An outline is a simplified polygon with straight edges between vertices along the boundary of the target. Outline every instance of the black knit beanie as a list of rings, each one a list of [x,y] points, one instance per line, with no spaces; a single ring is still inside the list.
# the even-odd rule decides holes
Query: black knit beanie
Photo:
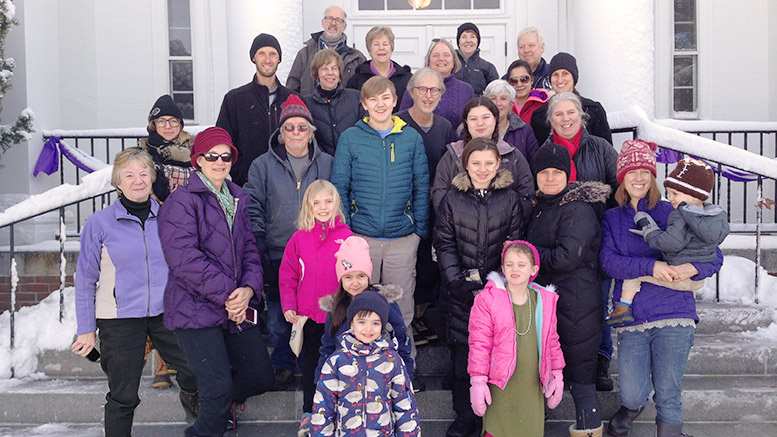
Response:
[[[276,49],[279,55],[279,63],[282,59],[282,51],[279,43],[277,39],[273,36],[268,34],[262,33],[255,37],[252,44],[249,52],[251,61],[253,62],[255,53],[261,48],[267,46],[272,47]]]
[[[157,99],[149,113],[148,120],[150,122],[164,116],[171,116],[177,118],[183,122],[183,116],[180,108],[176,105],[171,96],[166,94]]]
[[[574,84],[576,85],[578,81],[578,77],[579,73],[575,57],[568,53],[560,52],[551,59],[548,76],[550,77],[556,70],[563,69],[568,71],[573,75]]]
[[[478,47],[479,47],[481,40],[479,29],[474,23],[466,22],[458,27],[456,39],[458,47],[458,42],[463,32],[469,30],[473,31],[476,35],[478,40]]]
[[[558,169],[564,171],[567,175],[568,178],[570,174],[571,162],[569,153],[565,147],[554,143],[549,143],[542,146],[534,155],[532,165],[532,169],[535,175],[548,168]]]

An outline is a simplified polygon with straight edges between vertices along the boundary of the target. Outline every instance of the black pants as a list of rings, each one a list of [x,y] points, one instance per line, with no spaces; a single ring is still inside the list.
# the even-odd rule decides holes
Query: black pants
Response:
[[[196,422],[186,430],[186,436],[222,436],[226,430],[227,418],[233,402],[242,404],[248,397],[260,394],[272,388],[274,377],[273,368],[260,329],[254,327],[232,334],[226,329],[219,327],[195,329],[178,329],[175,333],[198,378],[200,403]]]
[[[459,415],[473,415],[469,396],[470,380],[467,370],[467,364],[469,348],[468,345],[462,344],[449,345],[452,354],[453,374],[453,381],[452,394],[454,411]]]
[[[302,353],[304,358],[304,362],[302,376],[303,398],[303,413],[312,413],[313,399],[316,389],[315,372],[319,359],[319,350],[321,346],[321,338],[324,333],[324,329],[325,325],[316,323],[310,318],[305,324],[303,330],[303,338]]]
[[[109,391],[107,395],[104,413],[105,421],[105,433],[106,437],[131,435],[134,411],[140,402],[138,390],[144,364],[146,337],[150,337],[162,358],[170,368],[177,370],[176,378],[180,388],[188,392],[196,392],[198,388],[197,380],[174,334],[163,326],[163,314],[155,317],[123,319],[97,319],[97,326],[99,330],[101,349],[101,367],[108,377]]]

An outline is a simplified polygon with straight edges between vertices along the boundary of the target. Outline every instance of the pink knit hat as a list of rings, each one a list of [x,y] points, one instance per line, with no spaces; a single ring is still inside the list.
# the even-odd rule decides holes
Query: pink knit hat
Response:
[[[195,137],[191,151],[191,162],[194,167],[198,169],[197,158],[201,155],[208,153],[215,146],[223,144],[229,146],[231,149],[233,165],[238,157],[238,152],[233,143],[230,134],[222,128],[218,127],[210,127],[198,133]]]
[[[617,160],[617,180],[619,184],[623,181],[625,174],[632,170],[643,169],[649,170],[656,178],[657,177],[655,151],[658,148],[656,144],[637,139],[636,140],[624,142]]]
[[[502,250],[501,257],[501,261],[503,265],[505,254],[508,248],[513,245],[517,244],[521,244],[526,246],[530,248],[534,256],[534,261],[536,266],[540,268],[540,257],[538,252],[535,246],[527,241],[521,240],[507,241]],[[537,277],[537,273],[536,275],[531,276],[529,282],[532,282]]]
[[[288,118],[297,117],[305,118],[309,122],[313,124],[312,115],[309,109],[305,104],[300,97],[292,93],[281,106],[281,110],[279,118],[279,126],[283,124]]]
[[[335,253],[336,261],[335,269],[338,281],[347,273],[361,271],[371,278],[373,267],[370,256],[370,249],[367,241],[363,238],[355,236],[350,236],[341,245],[339,250]]]

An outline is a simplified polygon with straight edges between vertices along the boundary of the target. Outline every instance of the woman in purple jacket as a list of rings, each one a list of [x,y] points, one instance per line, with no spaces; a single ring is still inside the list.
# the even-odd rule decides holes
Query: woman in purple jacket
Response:
[[[242,188],[226,179],[237,154],[229,134],[221,128],[211,127],[195,136],[191,160],[197,170],[189,177],[189,183],[170,195],[160,211],[159,231],[165,257],[170,267],[170,273],[164,298],[165,326],[174,332],[199,380],[200,405],[196,422],[185,431],[187,436],[222,436],[228,426],[235,427],[235,405],[244,403],[247,398],[269,390],[273,382],[273,369],[260,330],[256,328],[256,310],[261,308],[257,290],[261,290],[263,282],[260,258],[255,242],[247,209],[248,196]],[[232,406],[232,418],[228,417]]]
[[[618,363],[621,407],[612,417],[607,427],[607,436],[627,436],[632,424],[648,402],[651,391],[655,390],[657,436],[682,436],[682,379],[689,354],[694,341],[695,325],[699,322],[693,292],[683,292],[644,282],[642,288],[631,304],[635,321],[618,329]],[[660,199],[660,191],[656,181],[656,159],[648,143],[637,140],[625,142],[617,161],[617,180],[620,185],[614,197],[620,206],[607,210],[602,222],[601,266],[607,274],[616,280],[612,301],[619,301],[623,280],[643,276],[651,276],[671,282],[685,279],[700,280],[712,275],[720,269],[723,259],[719,248],[714,263],[688,263],[672,267],[662,260],[661,253],[650,248],[640,235],[630,232],[639,228],[634,222],[636,211],[643,211],[650,215],[663,231],[666,226],[668,217],[673,208],[670,202]]]
[[[148,153],[138,148],[129,148],[115,156],[111,182],[119,192],[119,201],[89,217],[83,229],[75,279],[77,327],[77,338],[72,347],[72,352],[86,357],[95,347],[95,331],[99,329],[102,368],[108,378],[109,392],[106,396],[104,428],[106,436],[126,436],[131,434],[134,411],[139,403],[138,388],[145,361],[144,354],[147,335],[151,339],[166,363],[177,372],[176,376],[180,389],[180,399],[185,409],[192,415],[196,415],[197,399],[197,380],[174,336],[163,324],[163,296],[168,275],[168,267],[164,260],[158,232],[159,204],[150,197],[156,176],[154,161]]]

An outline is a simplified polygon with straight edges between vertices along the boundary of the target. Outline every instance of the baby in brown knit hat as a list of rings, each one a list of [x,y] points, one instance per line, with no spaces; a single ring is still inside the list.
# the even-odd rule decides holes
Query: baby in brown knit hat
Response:
[[[637,212],[634,219],[639,229],[629,230],[642,236],[652,249],[662,251],[664,261],[673,266],[691,262],[710,262],[715,260],[717,249],[729,233],[728,214],[719,206],[705,202],[709,197],[714,184],[714,171],[703,162],[695,159],[685,158],[680,161],[664,182],[668,194],[668,198],[675,210],[668,216],[666,230],[662,232],[650,215],[644,212]],[[630,304],[640,289],[642,282],[649,282],[681,291],[695,291],[703,286],[703,281],[693,281],[689,279],[672,282],[660,281],[652,277],[644,276],[634,279],[624,280],[621,300],[617,305],[605,324],[615,327],[623,326],[633,321]]]

